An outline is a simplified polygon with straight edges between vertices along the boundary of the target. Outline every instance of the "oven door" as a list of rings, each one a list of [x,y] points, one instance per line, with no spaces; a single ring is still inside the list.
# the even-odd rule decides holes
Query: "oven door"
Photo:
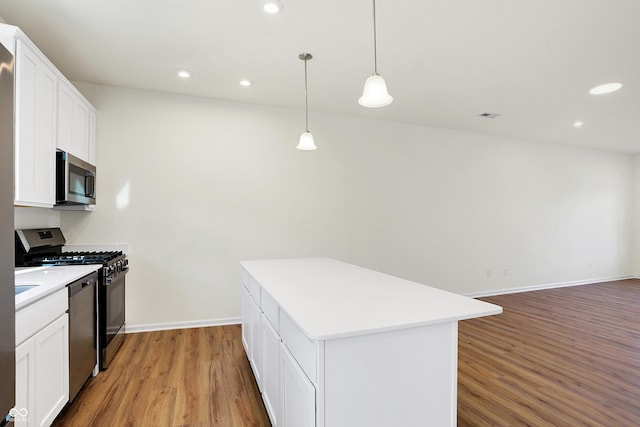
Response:
[[[101,368],[106,369],[124,339],[125,309],[125,270],[112,279],[106,278],[101,285],[100,304],[101,328],[100,332],[101,338]]]

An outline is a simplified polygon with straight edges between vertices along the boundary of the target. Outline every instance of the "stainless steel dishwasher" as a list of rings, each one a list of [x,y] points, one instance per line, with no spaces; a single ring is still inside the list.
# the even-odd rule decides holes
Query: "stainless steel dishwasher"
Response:
[[[69,401],[72,402],[97,365],[96,293],[96,287],[98,279],[98,273],[94,272],[68,285],[69,293]]]

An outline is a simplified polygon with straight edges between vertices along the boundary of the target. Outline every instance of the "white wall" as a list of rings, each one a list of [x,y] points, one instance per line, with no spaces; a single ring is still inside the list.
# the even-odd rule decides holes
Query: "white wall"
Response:
[[[47,227],[60,227],[60,212],[52,209],[48,209],[27,207],[14,207],[14,223],[15,229],[23,229]]]
[[[375,125],[375,138],[354,148],[349,164],[354,165],[351,181],[351,256],[353,261],[426,284],[465,294],[482,294],[488,291],[605,279],[631,275],[631,188],[632,162],[629,156],[543,143],[535,143],[450,131],[379,123]]]
[[[634,277],[640,278],[640,154],[633,155],[633,198],[632,196],[633,228],[632,234],[633,238],[633,249],[632,253]]]
[[[240,314],[238,262],[243,259],[309,256],[330,256],[459,293],[474,293],[507,288],[625,276],[632,273],[632,157],[627,155],[311,112],[310,124],[319,148],[316,152],[299,152],[294,148],[304,123],[304,111],[266,107],[79,83],[79,88],[98,108],[98,206],[94,212],[61,212],[61,225],[70,243],[129,243],[131,267],[128,279],[127,312],[129,326],[237,318]]]

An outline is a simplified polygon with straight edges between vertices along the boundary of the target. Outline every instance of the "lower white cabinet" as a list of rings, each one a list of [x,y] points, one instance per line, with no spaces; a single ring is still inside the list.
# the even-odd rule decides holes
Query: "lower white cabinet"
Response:
[[[246,303],[246,308],[248,344],[248,351],[249,359],[259,390],[262,390],[262,367],[261,344],[261,333],[260,329],[261,315],[260,308],[250,295]]]
[[[241,271],[243,318],[243,342],[269,417],[273,427],[384,427],[391,426],[414,427],[455,427],[457,403],[457,320],[500,313],[500,307],[334,260],[322,258],[243,261]]]
[[[250,305],[250,295],[247,289],[243,285],[241,288],[241,297],[242,319],[242,343],[246,353],[248,357],[250,357],[251,333],[251,326]]]
[[[15,426],[49,426],[69,400],[69,327],[67,309],[67,291],[65,287],[57,292],[17,311],[16,316],[16,389]]]
[[[281,367],[281,340],[278,334],[265,315],[261,315],[262,351],[262,364],[263,368],[262,375],[262,386],[263,400],[273,427],[281,425],[282,404],[280,379]]]
[[[36,426],[49,426],[68,401],[69,397],[69,343],[68,314],[65,314],[41,331],[35,337],[35,347],[36,387],[35,394]]]
[[[304,427],[316,425],[316,394],[315,387],[301,366],[301,361],[290,353],[295,351],[306,366],[308,358],[300,355],[308,352],[300,351],[300,340],[296,333],[288,332],[296,326],[287,326],[285,337],[290,338],[288,344],[291,348],[287,348],[277,329],[279,316],[269,311],[270,306],[260,307],[260,297],[257,302],[253,296],[262,296],[263,301],[270,301],[268,294],[242,286],[242,337],[244,346],[267,412],[273,427]],[[285,325],[290,325],[290,320],[283,315]],[[311,362],[315,367],[315,361],[312,355]],[[269,313],[276,326],[269,320]],[[279,313],[276,305],[275,312]],[[303,343],[309,342],[304,338]]]
[[[15,409],[16,409],[14,421],[15,425],[29,427],[35,426],[35,338],[31,338],[16,347],[16,400]]]
[[[283,344],[281,351],[281,378],[282,390],[281,394],[283,402],[283,413],[281,426],[286,427],[312,427],[316,426],[316,395],[314,386],[307,377],[291,354]]]

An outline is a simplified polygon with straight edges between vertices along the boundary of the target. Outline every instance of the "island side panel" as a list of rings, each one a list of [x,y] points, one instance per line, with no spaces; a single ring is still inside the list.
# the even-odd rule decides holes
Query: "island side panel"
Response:
[[[348,427],[357,425],[418,427],[431,426],[456,426],[457,385],[457,321],[434,325],[411,328],[389,332],[326,341],[324,356],[324,407],[325,427]]]

